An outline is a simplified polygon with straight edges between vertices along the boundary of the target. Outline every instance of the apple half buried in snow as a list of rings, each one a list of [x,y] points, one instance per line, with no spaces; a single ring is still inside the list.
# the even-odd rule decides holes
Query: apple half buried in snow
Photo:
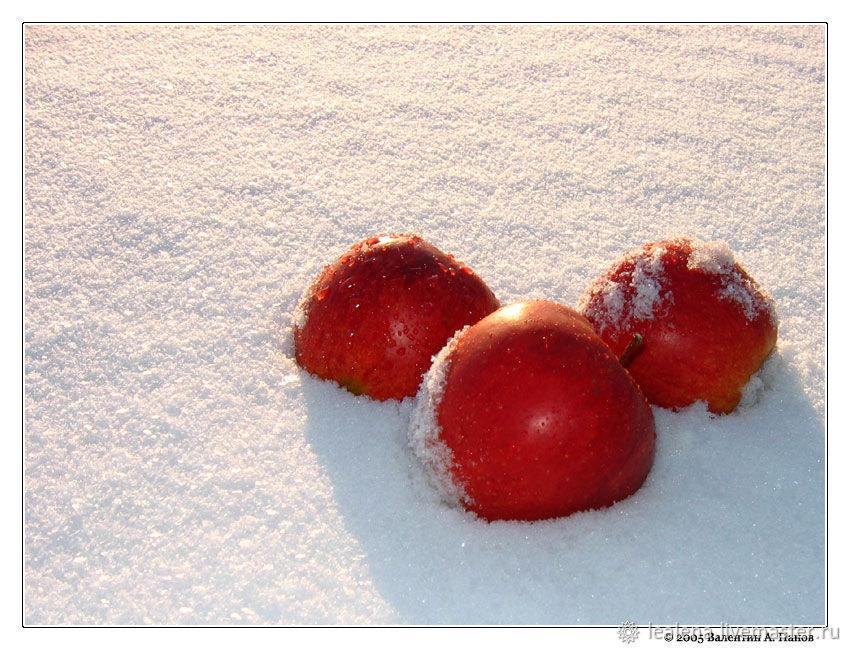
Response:
[[[613,353],[582,316],[570,308],[546,301],[529,301],[506,306],[457,333],[435,359],[417,395],[409,433],[410,443],[447,501],[459,504],[488,520],[537,520],[565,516],[577,511],[605,507],[634,493],[642,485],[652,466],[655,442],[654,418],[646,400]]]
[[[381,235],[356,244],[334,263],[328,266],[308,289],[295,315],[294,334],[296,361],[305,369],[321,378],[334,380],[355,394],[365,394],[377,400],[402,399],[415,394],[432,358],[459,328],[474,323],[498,308],[499,303],[492,292],[472,270],[415,235]]]
[[[602,339],[620,356],[637,334],[643,340],[627,367],[650,402],[666,408],[680,408],[703,399],[713,413],[728,413],[735,409],[742,396],[742,389],[774,348],[777,340],[777,320],[773,301],[739,265],[725,242],[704,242],[683,238],[649,244],[634,249],[617,261],[589,287],[580,300],[578,308],[592,324]]]

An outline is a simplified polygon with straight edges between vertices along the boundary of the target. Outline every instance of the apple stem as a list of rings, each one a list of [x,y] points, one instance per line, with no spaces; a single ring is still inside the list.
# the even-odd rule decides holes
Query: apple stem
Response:
[[[629,344],[619,359],[620,364],[625,368],[629,365],[636,355],[643,341],[643,338],[641,334],[636,333],[633,336]]]

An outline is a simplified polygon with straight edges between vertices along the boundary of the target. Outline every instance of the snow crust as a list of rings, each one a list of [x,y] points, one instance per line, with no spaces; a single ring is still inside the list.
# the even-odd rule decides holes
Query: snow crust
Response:
[[[25,37],[24,621],[28,625],[307,625],[478,624],[618,625],[622,622],[824,623],[824,259],[824,27],[820,25],[516,25],[27,26]],[[302,373],[291,355],[292,320],[304,290],[334,257],[356,242],[383,232],[414,232],[472,267],[504,304],[537,297],[575,306],[581,292],[625,250],[682,234],[706,241],[726,240],[743,267],[775,298],[779,344],[734,414],[713,418],[701,404],[677,413],[656,409],[657,453],[652,473],[639,493],[610,509],[532,524],[482,521],[442,501],[406,440],[413,401],[378,403]],[[646,289],[647,305],[664,296]]]

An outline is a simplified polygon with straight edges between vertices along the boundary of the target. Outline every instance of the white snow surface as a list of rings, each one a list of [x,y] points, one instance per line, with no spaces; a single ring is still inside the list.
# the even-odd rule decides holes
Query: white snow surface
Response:
[[[825,622],[824,555],[824,228],[824,25],[587,26],[585,25],[25,26],[25,622],[30,625],[158,625],[599,624],[640,623],[817,624]],[[655,409],[658,436],[656,463],[642,490],[611,508],[538,523],[486,522],[442,502],[406,441],[413,401],[377,403],[302,373],[291,356],[291,325],[301,294],[323,268],[355,242],[378,233],[412,231],[466,262],[505,303],[539,297],[574,306],[589,283],[628,249],[677,235],[727,241],[737,260],[776,299],[780,342],[735,414],[712,418],[701,403],[679,412]]]

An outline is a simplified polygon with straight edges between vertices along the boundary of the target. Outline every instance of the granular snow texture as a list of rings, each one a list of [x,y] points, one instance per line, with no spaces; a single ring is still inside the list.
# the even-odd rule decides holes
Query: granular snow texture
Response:
[[[512,26],[275,26],[27,25],[25,29],[25,618],[26,624],[618,624],[622,622],[824,623],[824,189],[824,25]],[[712,418],[701,404],[677,413],[655,408],[659,439],[655,466],[642,490],[612,508],[544,522],[488,524],[441,502],[405,440],[412,401],[377,403],[306,375],[291,359],[290,323],[301,295],[323,267],[357,241],[378,233],[412,231],[471,266],[503,302],[541,297],[574,306],[589,283],[629,248],[679,235],[727,242],[741,264],[776,300],[780,343],[737,412]]]

